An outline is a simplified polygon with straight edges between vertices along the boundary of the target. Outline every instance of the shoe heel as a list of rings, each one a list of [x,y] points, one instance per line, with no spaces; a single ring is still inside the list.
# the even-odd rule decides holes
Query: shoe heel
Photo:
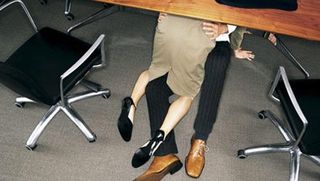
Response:
[[[182,165],[181,161],[177,161],[176,165],[175,163],[174,165],[170,171],[170,174],[173,175],[174,174],[182,168],[183,164]]]

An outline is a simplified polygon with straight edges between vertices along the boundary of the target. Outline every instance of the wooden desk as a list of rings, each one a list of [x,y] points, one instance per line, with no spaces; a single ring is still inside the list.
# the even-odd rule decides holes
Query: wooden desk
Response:
[[[227,23],[247,27],[266,31],[298,37],[307,39],[320,41],[320,0],[298,0],[299,6],[297,11],[289,11],[266,9],[249,9],[237,8],[218,4],[215,0],[95,0],[95,1],[130,7],[174,14],[219,22]]]

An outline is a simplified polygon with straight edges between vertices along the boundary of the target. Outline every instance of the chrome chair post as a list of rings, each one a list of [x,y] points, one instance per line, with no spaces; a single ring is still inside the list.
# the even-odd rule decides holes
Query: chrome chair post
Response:
[[[301,153],[298,148],[297,150],[294,150],[290,151],[290,167],[289,180],[292,181],[298,181],[299,177],[300,161]]]

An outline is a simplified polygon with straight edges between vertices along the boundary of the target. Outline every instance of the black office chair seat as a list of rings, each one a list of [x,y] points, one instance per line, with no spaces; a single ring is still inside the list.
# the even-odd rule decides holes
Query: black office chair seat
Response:
[[[290,83],[292,89],[295,95],[301,109],[305,116],[308,121],[308,125],[305,133],[299,145],[300,150],[304,153],[310,155],[320,155],[320,79],[315,79],[313,80],[291,80]],[[296,139],[300,134],[301,130],[303,126],[300,119],[295,110],[293,110],[292,104],[288,96],[283,82],[281,81],[278,85],[276,89],[278,95],[283,108],[285,112],[287,117],[294,136]]]
[[[6,62],[0,64],[0,78],[5,85],[19,94],[34,100],[50,105],[56,104],[60,99],[60,90],[59,88],[60,76],[69,68],[89,49],[91,45],[76,38],[74,38],[56,30],[49,28],[43,28],[13,53]],[[65,87],[64,92],[66,94],[84,75],[92,66],[95,61],[86,61],[83,66],[85,68],[81,68],[74,72],[64,83]],[[100,60],[99,52],[97,51],[90,57],[95,59]]]

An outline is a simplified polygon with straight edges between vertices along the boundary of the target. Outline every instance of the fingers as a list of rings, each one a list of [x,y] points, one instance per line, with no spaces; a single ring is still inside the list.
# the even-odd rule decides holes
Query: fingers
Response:
[[[219,25],[215,23],[209,22],[203,22],[202,24],[203,30],[212,32],[217,31],[218,31],[218,29]]]
[[[276,36],[272,33],[270,33],[268,37],[268,40],[273,44],[276,46],[277,44],[277,40]]]
[[[165,13],[160,13],[158,18],[158,22],[161,22],[165,17],[166,19],[167,14]]]
[[[217,33],[215,32],[205,32],[205,34],[210,38],[208,39],[213,40],[217,38]]]
[[[209,38],[211,40],[216,39],[214,38],[218,37],[219,33],[218,35],[218,25],[216,23],[208,22],[203,22],[202,24],[202,28],[204,32]]]
[[[244,56],[247,60],[252,62],[255,57],[255,55],[251,52],[253,51],[245,51],[243,52]]]
[[[254,60],[255,56],[252,51],[241,50],[241,48],[240,48],[236,50],[234,50],[235,57],[238,59],[243,59],[247,60],[251,62]]]

